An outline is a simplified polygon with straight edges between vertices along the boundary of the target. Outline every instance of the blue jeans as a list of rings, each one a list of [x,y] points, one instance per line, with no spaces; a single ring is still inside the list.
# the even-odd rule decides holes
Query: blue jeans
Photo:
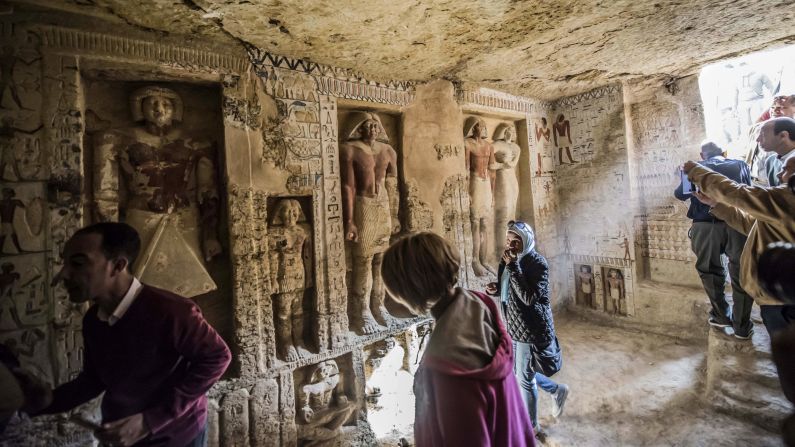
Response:
[[[185,447],[207,447],[207,437],[208,427],[206,422],[204,428],[198,433],[197,437],[186,446]]]
[[[559,385],[551,379],[540,373],[534,371],[532,349],[532,345],[528,343],[517,342],[513,341],[514,353],[514,372],[521,390],[521,395],[529,414],[533,427],[536,432],[539,428],[537,414],[537,404],[538,394],[537,387],[541,387],[546,392],[552,394],[557,392]]]

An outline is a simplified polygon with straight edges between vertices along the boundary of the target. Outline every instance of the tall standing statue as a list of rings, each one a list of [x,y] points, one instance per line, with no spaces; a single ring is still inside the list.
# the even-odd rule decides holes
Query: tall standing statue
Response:
[[[351,296],[353,312],[352,321],[355,328],[365,334],[375,333],[381,328],[379,322],[387,326],[394,320],[388,313],[384,305],[385,291],[380,273],[383,253],[388,248],[390,236],[401,231],[398,216],[397,153],[388,143],[387,135],[377,114],[369,112],[354,112],[349,117],[346,130],[342,135],[348,140],[340,147],[340,155],[345,239],[352,242],[352,281]]]
[[[496,129],[493,138],[494,156],[495,162],[488,167],[495,172],[494,204],[495,208],[495,260],[500,258],[504,250],[503,243],[504,237],[503,233],[509,221],[516,219],[516,210],[519,190],[519,186],[515,170],[519,160],[521,149],[515,142],[515,131],[513,126],[502,122]]]
[[[93,188],[97,219],[103,221],[123,221],[134,227],[141,235],[142,251],[133,272],[143,282],[190,298],[218,288],[203,263],[220,254],[222,249],[217,236],[219,204],[213,146],[210,142],[193,139],[179,127],[183,114],[183,102],[174,90],[157,86],[147,86],[134,91],[130,98],[131,115],[138,124],[132,127],[111,130],[98,135],[95,143]]]
[[[464,127],[466,167],[469,173],[470,219],[473,242],[473,259],[472,264],[473,272],[478,276],[484,276],[488,272],[495,274],[495,270],[488,265],[488,247],[489,223],[493,218],[493,198],[495,175],[494,171],[489,168],[496,163],[493,145],[484,138],[487,132],[485,124],[481,118],[472,116],[465,121]]]
[[[303,299],[305,290],[312,285],[311,275],[307,268],[312,265],[311,258],[311,229],[303,223],[306,219],[297,200],[293,199],[283,199],[277,205],[268,231],[269,235],[270,274],[275,293],[274,298],[276,306],[275,326],[277,350],[280,357],[288,362],[298,360],[300,356],[306,352],[303,335],[304,329]]]

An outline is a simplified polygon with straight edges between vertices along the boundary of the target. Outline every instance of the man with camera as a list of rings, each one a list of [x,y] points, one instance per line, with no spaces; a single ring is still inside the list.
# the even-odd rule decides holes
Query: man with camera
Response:
[[[693,222],[689,232],[691,247],[696,257],[696,268],[712,306],[708,322],[712,326],[720,328],[733,327],[735,337],[742,340],[750,339],[753,327],[750,317],[753,300],[744,290],[740,281],[740,261],[746,236],[728,226],[724,221],[710,214],[710,207],[694,197],[691,185],[686,176],[682,174],[680,183],[673,194],[678,199],[684,201],[689,199],[690,203],[687,215]],[[723,150],[713,142],[707,141],[702,144],[700,153],[702,161],[698,164],[718,172],[739,183],[751,185],[749,168],[744,161],[726,159],[723,155]],[[730,313],[724,290],[726,273],[721,257],[725,253],[729,260],[729,272],[731,277],[733,305]]]

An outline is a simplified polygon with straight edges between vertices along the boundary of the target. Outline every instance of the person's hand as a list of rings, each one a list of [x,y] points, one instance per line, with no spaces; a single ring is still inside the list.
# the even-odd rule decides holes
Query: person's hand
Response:
[[[137,414],[108,423],[102,424],[102,428],[94,432],[94,434],[100,442],[112,446],[126,447],[131,446],[147,436],[151,432],[147,426],[142,413]]]
[[[708,196],[701,191],[695,189],[692,193],[699,201],[708,206],[713,207],[717,204],[717,201]]]
[[[205,261],[209,261],[213,258],[218,255],[222,252],[222,248],[220,242],[216,239],[206,239],[203,246],[205,257]]]
[[[698,165],[696,162],[692,161],[688,161],[682,165],[682,171],[686,173],[687,174],[689,174],[690,170],[692,170],[692,168]]]
[[[518,255],[511,250],[510,249],[506,249],[503,253],[502,258],[502,260],[506,265],[517,260],[518,259]]]
[[[53,397],[51,386],[27,370],[22,368],[15,368],[11,371],[16,379],[24,395],[24,404],[20,409],[27,413],[35,413],[48,407],[52,402]]]
[[[498,288],[497,284],[496,282],[492,282],[486,285],[486,290],[487,294],[492,295],[496,295]]]

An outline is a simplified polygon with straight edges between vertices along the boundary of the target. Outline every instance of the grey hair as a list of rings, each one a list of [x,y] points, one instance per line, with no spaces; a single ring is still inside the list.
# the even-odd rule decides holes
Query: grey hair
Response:
[[[724,150],[713,141],[704,141],[701,145],[701,153],[706,157],[718,156],[723,154]]]

